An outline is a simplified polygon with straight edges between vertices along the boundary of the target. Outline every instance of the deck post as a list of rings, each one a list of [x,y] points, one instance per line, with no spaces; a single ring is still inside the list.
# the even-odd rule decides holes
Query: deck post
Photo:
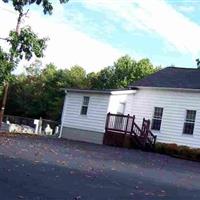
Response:
[[[145,135],[146,141],[148,137],[149,125],[148,120],[146,120],[146,124]]]
[[[148,120],[148,131],[150,128],[150,120]]]
[[[105,125],[105,132],[103,138],[103,144],[109,144],[108,130],[108,126],[110,117],[110,113],[111,112],[107,113]]]
[[[129,121],[130,115],[128,113],[127,118],[127,120],[125,130],[125,136],[127,134],[127,130]]]
[[[133,118],[132,122],[131,131],[131,136],[132,134],[135,122],[135,115],[133,115],[132,118]]]
[[[147,138],[147,134],[148,130],[147,132],[148,125],[147,121],[144,117],[143,119],[142,128],[142,134],[144,138],[145,136],[145,140]]]
[[[109,121],[110,119],[110,112],[107,114],[105,128],[105,132],[107,133]]]
[[[129,113],[127,116],[127,118],[126,125],[124,135],[123,147],[130,148],[131,146],[131,142],[130,137],[131,136],[127,135],[127,131],[130,117]]]
[[[140,134],[145,135],[145,118],[143,118],[142,126],[141,131],[142,129],[142,133]]]

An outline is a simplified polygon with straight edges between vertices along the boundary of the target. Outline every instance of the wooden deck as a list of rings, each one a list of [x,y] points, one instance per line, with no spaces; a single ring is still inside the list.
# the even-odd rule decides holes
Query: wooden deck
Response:
[[[143,119],[142,127],[141,128],[136,124],[135,120],[135,116],[125,115],[114,114],[108,113],[105,127],[105,131],[103,143],[107,145],[110,145],[124,147],[134,147],[139,148],[145,150],[153,150],[155,145],[156,140],[156,136],[151,132],[150,127],[150,120]]]

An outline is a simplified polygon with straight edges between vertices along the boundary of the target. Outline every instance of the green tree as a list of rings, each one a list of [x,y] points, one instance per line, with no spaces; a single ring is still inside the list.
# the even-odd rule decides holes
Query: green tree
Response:
[[[92,79],[91,77],[89,78],[93,81],[90,81],[90,86],[91,88],[102,89],[124,88],[128,87],[128,85],[138,80],[159,70],[159,67],[157,67],[153,66],[149,59],[143,59],[138,61],[138,62],[127,55],[120,57],[116,62],[115,61],[113,66],[106,67],[96,74],[92,74]]]
[[[111,79],[112,84],[112,88],[123,88],[128,86],[131,81],[133,81],[135,74],[135,68],[137,64],[135,60],[134,60],[129,56],[127,55],[120,58],[115,62],[113,67],[114,69],[114,73]]]
[[[12,3],[13,7],[18,14],[15,30],[10,31],[9,37],[4,38],[0,38],[6,42],[10,45],[9,53],[2,52],[2,48],[0,48],[0,68],[1,68],[0,72],[2,72],[1,77],[2,81],[0,83],[0,90],[4,84],[5,87],[0,116],[0,122],[1,124],[3,114],[4,112],[4,108],[6,100],[8,85],[8,81],[11,76],[11,73],[15,67],[16,67],[20,60],[24,59],[29,60],[34,56],[39,57],[43,57],[43,53],[46,47],[46,43],[47,39],[45,38],[40,38],[33,32],[29,26],[21,28],[21,24],[23,17],[27,15],[31,6],[35,4],[43,8],[43,13],[51,15],[53,10],[53,4],[48,0],[1,0],[5,3]],[[64,3],[68,2],[68,0],[60,0],[60,3]]]
[[[5,80],[8,81],[10,77],[10,71],[12,70],[13,66],[11,62],[9,62],[9,54],[5,53],[0,46],[0,83],[3,83]]]
[[[86,71],[84,70],[85,69],[77,65],[76,65],[72,67],[71,67],[68,73],[69,73],[70,82],[70,86],[74,88],[85,88],[86,86]]]
[[[13,114],[17,115],[37,118],[41,117],[56,120],[60,120],[63,105],[63,101],[65,94],[64,89],[69,88],[90,88],[94,89],[125,88],[131,83],[148,75],[159,69],[153,66],[148,59],[142,59],[137,62],[128,56],[123,56],[116,61],[112,66],[107,67],[96,73],[94,72],[87,74],[83,68],[79,66],[74,66],[68,69],[58,69],[55,65],[51,63],[43,67],[41,63],[37,61],[28,67],[26,67],[26,72],[17,76],[13,76],[11,80],[10,89],[8,96],[8,102],[6,112],[8,114]]]
[[[18,14],[16,28],[15,26],[15,30],[10,31],[10,33],[8,37],[4,38],[0,38],[6,42],[10,45],[9,54],[8,52],[6,56],[1,57],[1,62],[5,63],[6,62],[11,64],[5,65],[6,66],[0,65],[0,68],[4,68],[5,69],[1,72],[5,72],[3,76],[5,81],[10,75],[13,69],[16,67],[20,60],[24,59],[29,60],[31,59],[34,54],[37,57],[42,57],[44,51],[46,47],[46,43],[47,39],[45,38],[40,38],[33,32],[29,26],[21,28],[21,24],[23,17],[25,17],[28,13],[31,6],[35,4],[36,5],[41,6],[43,9],[44,14],[49,14],[51,15],[53,10],[53,6],[51,2],[48,0],[1,0],[5,3],[12,3],[13,7]],[[68,0],[60,0],[60,3],[64,3],[68,2]],[[1,53],[2,55],[2,49],[0,49]],[[4,51],[3,54],[5,54]]]
[[[26,67],[26,72],[18,76],[15,76],[11,82],[8,97],[7,105],[6,114],[13,114],[22,116],[38,118],[41,117],[56,120],[60,120],[63,104],[63,100],[65,95],[64,88],[83,88],[87,85],[86,74],[85,70],[79,66],[75,66],[69,69],[59,69],[52,63],[47,65],[42,69],[41,63],[37,61],[28,67]]]
[[[97,81],[98,77],[97,73],[93,72],[89,73],[88,73],[86,77],[87,82],[86,80],[87,89],[88,88],[100,88],[100,86],[97,86]]]
[[[115,72],[113,68],[114,67],[107,67],[101,70],[101,71],[96,73],[96,75],[93,74],[93,79],[90,79],[94,81],[92,82],[91,83],[91,89],[105,89],[114,88],[113,80],[114,72]]]

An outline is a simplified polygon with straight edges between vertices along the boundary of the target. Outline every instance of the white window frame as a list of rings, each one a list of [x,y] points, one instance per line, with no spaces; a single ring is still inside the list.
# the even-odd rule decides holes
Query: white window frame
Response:
[[[152,120],[152,122],[151,129],[155,131],[160,131],[161,129],[163,115],[164,109],[163,107],[156,107],[158,106],[154,107],[153,115]],[[154,120],[159,120],[160,121],[160,125],[159,129],[155,129],[154,126]],[[162,110],[161,116],[156,116],[156,110],[157,108]]]
[[[120,101],[119,106],[123,108],[122,109],[117,111],[117,114],[121,114],[124,115],[126,107],[126,102],[121,102]]]
[[[88,110],[90,99],[90,97],[88,96],[83,96],[82,104],[81,108],[80,115],[84,115],[83,116],[88,114]],[[86,112],[84,112],[84,108],[86,108]],[[87,100],[85,102],[85,99],[89,99]]]
[[[195,124],[197,112],[196,110],[188,109],[187,109],[185,113],[185,118],[183,126],[183,134],[186,135],[193,135],[194,133]],[[185,128],[186,130],[186,124],[189,125],[187,124],[192,124],[193,125],[192,132],[191,133],[187,132],[186,132]],[[188,113],[189,112],[191,112],[189,111],[194,112],[194,117],[193,115],[194,119],[187,119]]]

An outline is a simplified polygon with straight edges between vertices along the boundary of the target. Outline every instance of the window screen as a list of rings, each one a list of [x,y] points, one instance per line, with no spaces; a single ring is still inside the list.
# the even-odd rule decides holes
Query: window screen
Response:
[[[81,115],[87,115],[89,102],[90,98],[91,97],[84,96],[83,99],[83,101],[81,109]]]
[[[151,129],[154,130],[160,130],[161,126],[163,112],[163,108],[159,107],[155,107],[154,109],[154,113],[152,121],[152,125]]]
[[[192,135],[193,134],[195,121],[196,115],[196,111],[194,110],[187,110],[186,112],[186,116],[184,124],[183,132],[184,134],[188,134]]]

